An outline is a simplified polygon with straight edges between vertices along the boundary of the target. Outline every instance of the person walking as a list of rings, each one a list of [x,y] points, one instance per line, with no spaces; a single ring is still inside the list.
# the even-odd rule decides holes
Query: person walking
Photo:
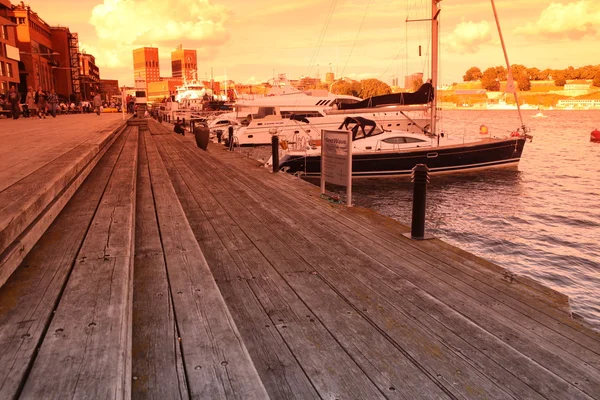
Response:
[[[36,114],[37,110],[36,111],[35,93],[33,90],[32,86],[29,86],[28,89],[25,102],[26,102],[27,110],[27,115],[25,115],[29,118]]]
[[[14,85],[11,85],[6,97],[8,102],[9,102],[11,114],[13,119],[18,119],[20,115],[20,105],[19,107],[20,99],[21,97],[19,92],[16,89]]]
[[[57,107],[59,102],[57,94],[56,94],[54,89],[52,88],[49,95],[48,96],[47,101],[49,105],[50,109],[50,113],[54,119],[55,118],[56,118]]]
[[[101,97],[99,93],[98,93],[94,96],[93,101],[93,106],[95,111],[97,115],[100,115],[101,111],[102,101]]]
[[[41,86],[39,86],[35,96],[35,99],[36,105],[38,109],[38,118],[42,119],[42,118],[46,119],[47,105],[47,94],[43,91]]]

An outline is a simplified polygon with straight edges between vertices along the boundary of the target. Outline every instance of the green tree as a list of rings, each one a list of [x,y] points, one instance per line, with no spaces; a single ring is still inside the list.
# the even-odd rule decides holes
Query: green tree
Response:
[[[422,78],[418,78],[418,79],[413,80],[412,84],[412,88],[413,92],[418,90],[423,84],[423,80]]]
[[[496,78],[500,81],[506,81],[507,79],[507,73],[508,75],[507,69],[503,66],[499,66],[494,68],[496,74]]]
[[[527,73],[527,69],[524,65],[514,64],[512,65],[511,66],[511,70],[513,77],[513,78],[517,79],[522,75],[526,75]]]
[[[487,68],[483,73],[481,81],[482,87],[488,91],[500,91],[500,84],[497,78],[497,72],[495,68]]]
[[[465,75],[463,77],[463,81],[465,82],[476,81],[481,79],[483,75],[481,71],[478,67],[472,67],[467,70]]]
[[[529,77],[526,73],[522,73],[517,79],[518,87],[520,91],[527,91],[531,90],[531,82]]]
[[[333,83],[331,87],[331,91],[336,94],[348,95],[352,96],[359,97],[361,90],[361,86],[359,82],[356,81],[338,80]]]
[[[564,70],[555,70],[552,75],[553,76],[555,85],[558,86],[564,87],[566,83],[566,74]]]
[[[364,98],[381,95],[390,94],[392,93],[390,86],[384,82],[377,79],[367,79],[360,82],[360,90],[359,97]]]
[[[593,80],[593,86],[598,87],[600,87],[600,71],[597,71],[595,76]]]

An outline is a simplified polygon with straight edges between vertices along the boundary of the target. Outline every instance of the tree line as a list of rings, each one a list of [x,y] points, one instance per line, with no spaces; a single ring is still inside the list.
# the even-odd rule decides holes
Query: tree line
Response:
[[[529,68],[523,65],[517,64],[512,64],[511,70],[515,83],[521,91],[529,91],[531,88],[531,81],[542,81],[553,80],[556,86],[564,86],[568,80],[593,80],[593,86],[600,87],[600,65],[590,65],[578,68],[570,66],[565,69],[547,69],[541,70],[537,68]],[[508,72],[507,68],[502,66],[496,67],[491,67],[482,72],[478,67],[472,67],[468,69],[463,77],[464,82],[475,81],[481,81],[482,87],[489,91],[500,91],[500,81],[507,81]]]

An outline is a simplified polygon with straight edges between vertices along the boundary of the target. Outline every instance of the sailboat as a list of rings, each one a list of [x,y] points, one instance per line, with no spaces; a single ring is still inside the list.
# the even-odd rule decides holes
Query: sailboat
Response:
[[[503,39],[495,7],[494,0],[491,1],[508,69],[508,89],[514,93],[521,124],[509,134],[502,136],[492,136],[487,129],[481,131],[480,137],[469,139],[437,130],[437,101],[439,21],[441,0],[431,0],[432,65],[431,70],[431,83],[420,92],[407,96],[378,96],[347,107],[347,111],[359,109],[381,109],[381,107],[413,107],[413,104],[423,102],[424,95],[431,120],[426,131],[419,133],[402,130],[388,130],[368,118],[349,116],[338,126],[339,130],[352,132],[352,178],[391,177],[410,176],[416,164],[426,164],[431,174],[456,173],[502,167],[516,167],[520,160],[526,141],[532,138],[528,133],[529,129],[524,125]],[[291,146],[280,155],[280,168],[286,172],[309,177],[321,176],[321,147],[313,141],[305,144],[302,148]]]

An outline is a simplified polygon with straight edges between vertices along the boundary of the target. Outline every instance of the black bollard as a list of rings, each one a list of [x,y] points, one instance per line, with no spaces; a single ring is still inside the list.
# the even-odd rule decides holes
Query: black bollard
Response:
[[[182,126],[185,130],[185,118],[182,118]]]
[[[277,135],[273,135],[272,138],[272,155],[273,173],[275,173],[279,171],[279,139]]]
[[[233,151],[233,130],[234,132],[233,126],[229,126],[228,131],[228,140],[229,150],[232,151]]]
[[[222,130],[217,130],[216,134],[218,143],[220,144],[222,142],[222,138],[223,132]]]
[[[412,216],[411,239],[415,239],[419,240],[426,239],[430,237],[425,235],[425,217],[426,203],[427,185],[429,182],[429,170],[426,164],[417,164],[413,169],[411,182],[413,182],[413,205]]]

